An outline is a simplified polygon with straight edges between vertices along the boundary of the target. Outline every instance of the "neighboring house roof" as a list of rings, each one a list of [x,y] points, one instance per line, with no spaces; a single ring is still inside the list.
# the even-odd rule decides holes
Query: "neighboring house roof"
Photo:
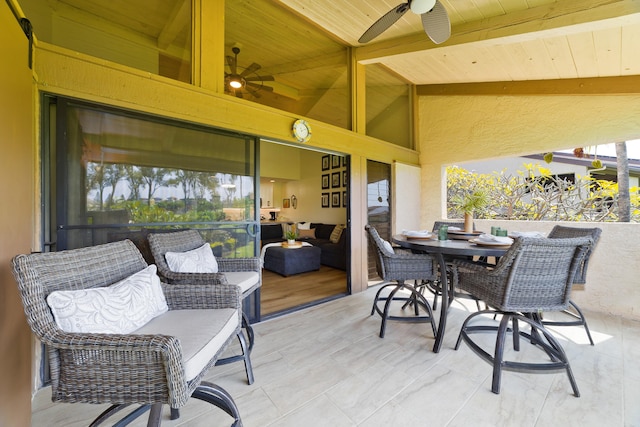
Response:
[[[593,170],[592,162],[595,158],[593,155],[585,158],[579,158],[571,153],[557,152],[553,152],[553,162],[576,165],[585,167],[589,170]],[[613,172],[617,170],[617,157],[603,156],[600,155],[596,157],[601,161],[606,171]],[[629,159],[629,175],[636,177],[636,176],[640,177],[640,159]],[[523,156],[521,157],[544,161],[543,154],[531,155]]]

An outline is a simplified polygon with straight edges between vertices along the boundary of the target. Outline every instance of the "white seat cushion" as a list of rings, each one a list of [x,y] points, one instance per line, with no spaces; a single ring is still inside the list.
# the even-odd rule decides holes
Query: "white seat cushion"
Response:
[[[238,272],[224,272],[225,275],[229,284],[232,284],[240,287],[241,291],[243,294],[249,289],[258,283],[260,279],[258,272],[254,271],[240,271]]]
[[[239,323],[239,317],[236,309],[171,310],[155,318],[145,325],[133,332],[133,334],[148,334],[152,335],[161,334],[178,338],[182,348],[186,381],[190,381],[198,375],[226,342],[230,337],[235,336],[235,331]]]

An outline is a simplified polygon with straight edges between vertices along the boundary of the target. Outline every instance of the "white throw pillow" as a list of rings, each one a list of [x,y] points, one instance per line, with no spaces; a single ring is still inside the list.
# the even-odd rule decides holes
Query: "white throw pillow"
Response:
[[[309,222],[301,222],[297,224],[297,228],[300,230],[309,230],[311,225],[311,223]]]
[[[200,247],[190,251],[184,252],[167,252],[165,255],[166,260],[170,270],[174,272],[185,273],[218,273],[218,265],[214,255],[209,244],[205,243]]]
[[[391,244],[391,243],[385,240],[383,240],[383,247],[388,251],[393,254],[394,253],[395,253]]]
[[[127,334],[132,332],[144,325],[152,319],[168,311],[168,307],[162,290],[155,265],[150,265],[145,269],[111,286],[79,290],[61,291],[53,291],[47,298],[47,302],[51,309],[58,327],[66,332]]]

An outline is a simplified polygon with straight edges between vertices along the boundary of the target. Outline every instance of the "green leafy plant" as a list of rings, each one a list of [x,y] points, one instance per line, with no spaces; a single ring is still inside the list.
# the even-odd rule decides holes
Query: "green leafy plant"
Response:
[[[295,240],[297,237],[297,233],[294,231],[296,230],[290,230],[285,233],[285,238],[288,240]]]
[[[467,193],[463,195],[459,195],[454,197],[450,202],[463,212],[471,214],[476,211],[483,209],[489,202],[488,195],[483,191],[479,190],[475,190],[475,191]]]

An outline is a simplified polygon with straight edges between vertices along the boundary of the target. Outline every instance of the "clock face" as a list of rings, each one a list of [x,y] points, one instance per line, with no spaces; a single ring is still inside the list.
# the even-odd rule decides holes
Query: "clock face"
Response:
[[[311,130],[309,125],[306,121],[302,120],[296,120],[293,125],[293,135],[301,142],[306,142],[310,139],[311,135]]]

